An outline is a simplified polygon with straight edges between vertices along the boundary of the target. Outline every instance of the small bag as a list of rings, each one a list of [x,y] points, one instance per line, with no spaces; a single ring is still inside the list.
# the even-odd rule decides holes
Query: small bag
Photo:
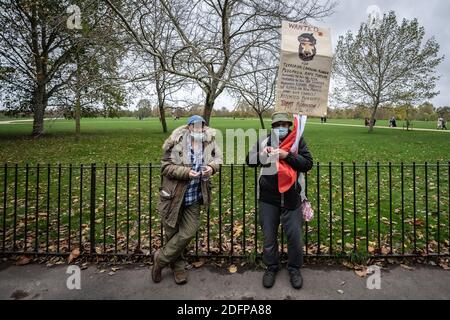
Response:
[[[300,172],[299,176],[299,180],[301,188],[301,194],[300,192],[301,199],[300,212],[303,216],[303,220],[309,222],[313,219],[314,215],[314,212],[310,203],[305,194],[305,187],[304,174]]]
[[[306,197],[302,202],[300,208],[301,212],[303,216],[304,221],[310,222],[313,218],[314,217],[314,213],[310,203]]]

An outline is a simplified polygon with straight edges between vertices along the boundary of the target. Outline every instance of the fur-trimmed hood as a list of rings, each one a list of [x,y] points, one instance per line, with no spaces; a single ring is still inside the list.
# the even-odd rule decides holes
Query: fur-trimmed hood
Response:
[[[175,145],[182,142],[183,138],[187,138],[189,134],[189,130],[187,125],[183,125],[183,126],[176,128],[172,133],[165,141],[162,147],[164,151],[166,151],[170,149]],[[204,132],[205,136],[203,141],[209,143],[215,140],[216,132],[216,130],[212,128],[208,127],[205,126],[205,128]]]

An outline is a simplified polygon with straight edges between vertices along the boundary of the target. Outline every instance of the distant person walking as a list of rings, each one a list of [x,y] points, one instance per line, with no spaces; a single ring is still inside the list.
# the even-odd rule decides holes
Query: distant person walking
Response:
[[[443,117],[439,117],[437,123],[437,129],[440,130],[447,130],[446,121]]]
[[[393,116],[390,120],[389,128],[390,127],[395,128],[397,127],[396,118]]]
[[[440,116],[437,120],[437,130],[443,129],[442,128],[442,122],[443,118],[441,117]]]

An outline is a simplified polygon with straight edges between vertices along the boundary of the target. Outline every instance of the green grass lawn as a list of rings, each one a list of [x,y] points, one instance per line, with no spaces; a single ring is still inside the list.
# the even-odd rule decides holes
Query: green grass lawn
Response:
[[[159,184],[158,168],[149,168],[148,163],[159,164],[162,143],[169,134],[162,133],[158,119],[137,120],[132,118],[116,119],[82,119],[82,139],[76,143],[73,137],[74,121],[59,120],[46,123],[46,134],[36,141],[29,137],[32,123],[0,124],[0,163],[19,164],[17,197],[15,197],[14,167],[8,170],[6,203],[7,211],[3,210],[5,172],[0,167],[0,225],[6,224],[6,246],[10,248],[15,236],[18,249],[24,249],[24,234],[27,233],[27,249],[35,245],[35,230],[38,226],[38,248],[45,251],[47,247],[47,228],[49,239],[49,253],[60,249],[65,252],[78,244],[80,235],[84,244],[89,239],[90,179],[89,163],[97,162],[96,218],[95,227],[99,249],[113,252],[116,239],[119,252],[133,251],[139,243],[141,249],[149,251],[160,245],[160,220],[155,210]],[[317,166],[308,174],[308,194],[316,212],[316,218],[305,229],[309,252],[334,253],[352,253],[356,241],[356,252],[412,252],[415,240],[419,251],[425,251],[427,241],[431,252],[448,249],[449,230],[448,169],[450,138],[449,133],[377,129],[370,135],[365,128],[320,125],[318,119],[310,119],[304,134],[315,161],[322,163],[318,170]],[[255,251],[254,241],[258,239],[258,250],[261,251],[261,230],[255,235],[255,175],[258,171],[237,165],[223,168],[220,182],[217,174],[213,179],[214,204],[211,208],[208,225],[205,211],[197,243],[192,250],[202,253],[209,250],[250,254]],[[344,167],[342,181],[340,162],[351,164],[354,160],[357,164],[394,163],[431,163],[426,172],[424,166],[418,166],[413,180],[413,168],[405,165],[402,179],[401,167],[393,166],[389,175],[389,166],[381,166],[378,181],[377,168],[369,165],[366,199],[365,167],[356,166],[353,176],[353,166]],[[221,130],[259,128],[259,121],[255,119],[212,118],[211,126]],[[27,163],[32,165],[41,164],[38,196],[35,187],[38,181],[35,167],[29,169],[29,194],[25,196],[26,175],[23,166]],[[330,123],[361,124],[354,120],[331,119]],[[170,131],[184,123],[183,119],[168,122]],[[115,195],[115,163],[121,165],[117,170],[117,203]],[[80,164],[84,164],[82,185],[80,185]],[[435,165],[438,161],[444,164],[438,173]],[[69,178],[70,170],[67,164],[73,164],[71,182]],[[49,174],[46,166],[47,162],[53,165]],[[105,181],[104,163],[108,164]],[[63,164],[60,175],[57,166]],[[377,185],[379,180],[380,187],[379,200]],[[334,164],[331,168],[327,166],[330,161]],[[58,229],[61,238],[57,242]],[[4,236],[0,233],[0,245]],[[414,188],[417,196],[414,202]],[[59,182],[61,186],[58,198]]]
[[[82,119],[82,138],[78,143],[73,140],[74,122],[67,120],[58,120],[46,123],[46,134],[35,142],[28,135],[31,131],[32,123],[10,124],[0,124],[0,162],[17,163],[82,163],[152,163],[159,162],[162,143],[168,135],[161,132],[159,121],[155,119],[140,121],[133,118],[124,118],[120,119]],[[305,138],[316,162],[354,162],[362,163],[366,161],[375,162],[432,162],[449,160],[450,134],[443,132],[427,132],[379,129],[369,135],[366,128],[327,126],[312,124],[305,129]],[[211,126],[221,130],[237,128],[259,128],[258,119],[237,119],[217,118],[211,120]],[[184,123],[185,119],[177,121],[168,120],[170,130]],[[346,120],[330,120],[330,123],[345,123]],[[355,120],[348,120],[347,123],[354,124]],[[310,119],[312,123],[318,119]]]
[[[341,124],[356,125],[360,126],[365,124],[363,119],[327,119],[327,122],[331,124]],[[412,128],[431,129],[437,129],[437,121],[416,121],[412,120]],[[389,127],[389,120],[385,119],[381,119],[376,121],[376,126],[381,127]],[[397,128],[403,128],[404,124],[406,127],[406,121],[401,120],[397,120]],[[320,119],[313,118],[309,120],[316,123],[320,123]]]

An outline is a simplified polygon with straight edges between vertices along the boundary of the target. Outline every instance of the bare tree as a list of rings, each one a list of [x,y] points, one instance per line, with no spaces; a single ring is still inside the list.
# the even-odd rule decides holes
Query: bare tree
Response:
[[[134,46],[130,55],[134,61],[129,70],[129,78],[135,78],[133,85],[136,90],[155,96],[163,132],[167,132],[167,125],[165,115],[165,108],[168,102],[172,100],[173,94],[182,89],[186,83],[186,78],[179,76],[164,69],[160,57],[169,57],[173,53],[174,47],[174,39],[175,29],[172,23],[168,20],[160,3],[159,0],[137,0],[122,5],[120,12],[121,22],[125,24],[125,28],[134,39]],[[111,0],[106,2],[117,12],[119,11]],[[153,53],[153,51],[158,51],[160,58]],[[150,93],[148,89],[149,85],[154,89]],[[132,74],[139,70],[137,75]]]
[[[264,0],[260,1],[246,0],[158,0],[159,4],[163,10],[165,17],[174,27],[175,32],[171,34],[171,52],[162,52],[154,42],[146,41],[145,33],[135,27],[126,14],[128,7],[135,5],[136,1],[131,1],[121,8],[115,7],[111,0],[104,0],[114,9],[126,28],[146,51],[158,59],[162,70],[193,81],[204,91],[204,118],[208,123],[216,99],[235,78],[244,77],[247,73],[239,73],[237,66],[250,49],[258,47],[269,49],[278,48],[279,32],[282,19],[297,22],[307,19],[321,18],[331,14],[335,4],[330,1],[309,0],[293,1],[286,0],[274,1]],[[143,12],[143,6],[138,6],[139,10],[135,10],[133,14],[141,18],[149,14],[153,8]]]
[[[93,1],[77,0],[72,3],[80,5],[83,19],[79,29],[73,29],[69,31],[71,37],[70,41],[75,48],[74,54],[70,58],[68,62],[74,69],[74,75],[66,86],[56,96],[57,100],[60,105],[58,108],[75,119],[75,138],[79,140],[81,132],[81,120],[82,114],[112,114],[111,109],[120,109],[125,103],[124,79],[119,74],[122,57],[128,49],[113,23],[109,16],[110,8],[101,2]]]
[[[65,113],[69,106],[75,106],[76,132],[79,137],[81,109],[84,103],[93,105],[102,103],[112,105],[112,100],[124,100],[120,85],[115,80],[118,76],[117,72],[118,46],[106,13],[110,8],[101,2],[88,0],[61,1],[51,0],[40,1],[34,0],[24,0],[16,1],[8,0],[0,3],[0,24],[5,27],[0,31],[0,63],[6,67],[9,72],[2,79],[1,95],[3,100],[8,100],[11,109],[18,111],[31,111],[34,116],[32,135],[38,138],[44,131],[44,113],[50,108],[56,108]],[[81,7],[82,19],[74,29],[68,27],[70,16],[66,10],[75,4],[78,11]]]
[[[167,127],[164,108],[172,94],[180,90],[183,86],[183,81],[184,79],[175,74],[170,73],[165,70],[156,56],[152,55],[151,58],[153,70],[153,77],[157,98],[157,103],[161,121],[163,132],[168,132]],[[171,49],[172,41],[172,36],[175,31],[172,25],[165,17],[162,9],[160,6],[159,10],[154,10],[151,16],[151,28],[154,31],[150,33],[149,41],[155,44],[158,49],[165,55],[168,55]],[[159,7],[156,1],[154,0],[155,9]]]
[[[431,98],[439,94],[434,90],[438,79],[435,69],[444,58],[438,56],[439,50],[439,44],[432,38],[423,43],[425,32],[424,28],[419,26],[417,19],[409,21],[405,19],[399,24],[394,12],[390,12],[376,23],[362,23],[359,30],[358,34],[354,35],[349,31],[346,35],[340,37],[334,58],[334,83],[336,84],[334,94],[335,99],[343,103],[370,105],[372,110],[369,133],[373,131],[373,126],[379,105],[390,103],[412,102]]]
[[[263,114],[274,107],[278,60],[277,56],[272,52],[257,48],[248,52],[240,64],[241,73],[246,74],[238,78],[235,78],[231,86],[231,90],[236,98],[244,100],[255,111],[259,118],[261,126],[264,130],[265,127],[263,118]]]

